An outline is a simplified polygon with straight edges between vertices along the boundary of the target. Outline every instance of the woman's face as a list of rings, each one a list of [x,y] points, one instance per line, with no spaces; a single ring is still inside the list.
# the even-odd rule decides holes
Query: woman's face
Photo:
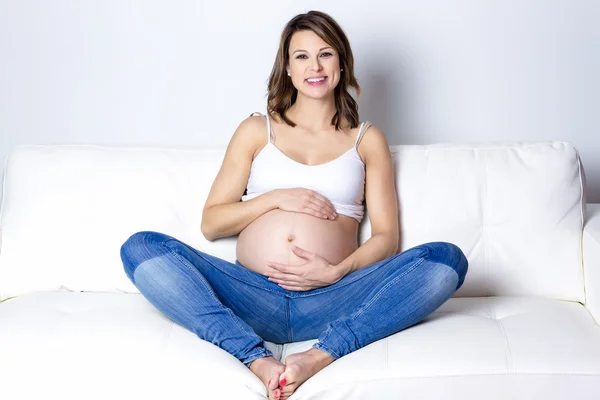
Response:
[[[339,82],[340,78],[340,73],[339,56],[336,50],[320,38],[318,35],[311,31],[298,31],[293,34],[289,46],[289,64],[287,67],[287,71],[293,84],[299,93],[311,98],[323,98],[332,95],[335,88]]]

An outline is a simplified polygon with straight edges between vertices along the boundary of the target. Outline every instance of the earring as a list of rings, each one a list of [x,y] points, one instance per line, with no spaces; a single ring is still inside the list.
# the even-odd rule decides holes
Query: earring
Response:
[[[343,68],[339,71],[343,72],[344,69]]]
[[[287,75],[290,76],[292,75],[288,72]]]

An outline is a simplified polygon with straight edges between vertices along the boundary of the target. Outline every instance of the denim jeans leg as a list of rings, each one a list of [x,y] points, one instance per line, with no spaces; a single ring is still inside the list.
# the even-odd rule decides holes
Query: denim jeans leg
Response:
[[[332,286],[297,295],[293,303],[292,331],[296,340],[305,340],[319,336],[313,347],[324,351],[337,359],[371,343],[418,323],[449,299],[463,283],[468,267],[467,259],[459,248],[451,243],[441,242],[433,242],[418,246],[367,267],[347,276]],[[316,304],[324,304],[322,311],[315,307]]]
[[[252,323],[256,321],[275,327],[272,331],[285,330],[286,325],[285,313],[277,314],[272,309],[265,311],[253,304],[255,299],[260,302],[266,297],[272,307],[279,306],[284,301],[281,292],[272,289],[272,283],[240,265],[236,265],[201,252],[169,236],[154,232],[140,232],[130,237],[121,248],[121,254],[126,274],[146,299],[160,311],[175,322],[230,353],[247,366],[256,359],[273,355],[265,346],[264,341],[244,319]],[[244,313],[254,312],[252,316],[247,315],[239,316],[231,308],[223,304],[223,299],[227,299],[229,306],[235,306]]]

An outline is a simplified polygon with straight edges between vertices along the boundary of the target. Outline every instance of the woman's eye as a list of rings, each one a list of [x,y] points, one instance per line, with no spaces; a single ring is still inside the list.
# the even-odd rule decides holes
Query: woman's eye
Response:
[[[295,58],[297,59],[306,58],[306,55],[299,55]]]
[[[325,56],[327,57],[332,56],[332,53],[328,52],[325,52],[320,55]]]

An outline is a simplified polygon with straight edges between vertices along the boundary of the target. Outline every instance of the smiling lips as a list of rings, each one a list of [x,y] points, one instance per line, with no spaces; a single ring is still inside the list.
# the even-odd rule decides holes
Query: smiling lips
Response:
[[[325,75],[325,77],[311,78],[309,78],[306,80],[309,85],[314,86],[318,86],[323,85],[327,78]]]

